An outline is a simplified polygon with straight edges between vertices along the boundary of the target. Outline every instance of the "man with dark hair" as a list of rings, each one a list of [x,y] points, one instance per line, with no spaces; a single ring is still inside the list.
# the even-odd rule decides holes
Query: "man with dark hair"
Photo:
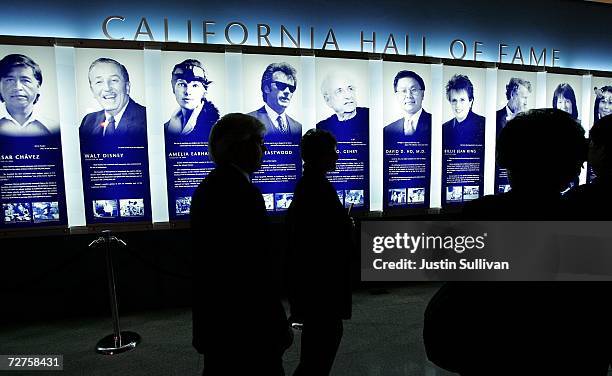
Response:
[[[212,82],[208,79],[206,71],[200,61],[193,59],[188,59],[174,66],[171,81],[172,89],[179,107],[171,116],[168,122],[164,123],[164,129],[167,135],[178,136],[182,137],[187,136],[195,141],[207,141],[212,127],[219,118],[219,112],[215,105],[206,99],[207,90]]]
[[[446,95],[451,107],[454,118],[448,121],[442,125],[443,137],[443,147],[456,147],[460,144],[484,144],[485,118],[473,112],[474,91],[473,84],[466,75],[456,74],[449,81],[446,86]]]
[[[268,65],[262,76],[261,85],[261,89],[264,106],[247,114],[260,120],[266,127],[267,132],[266,137],[268,141],[277,141],[294,140],[297,145],[301,136],[302,130],[302,125],[285,113],[290,103],[293,95],[297,87],[297,72],[291,65],[284,63],[273,63]]]
[[[389,142],[391,139],[414,140],[418,140],[429,143],[431,136],[431,123],[432,119],[431,114],[425,111],[422,106],[425,90],[425,84],[422,78],[416,73],[412,71],[402,70],[396,74],[393,84],[396,99],[404,114],[403,118],[399,119],[384,127],[384,139]]]
[[[260,191],[250,180],[250,175],[260,168],[263,155],[266,150],[263,140],[266,127],[255,118],[242,114],[227,114],[214,125],[210,135],[209,149],[216,166],[195,190],[191,207],[191,227],[193,242],[193,345],[204,357],[204,376],[241,375],[264,375],[283,376],[282,354],[291,343],[292,339],[284,309],[279,298],[276,274],[277,259],[273,256],[268,244],[269,236],[269,227],[264,200]],[[251,326],[245,329],[243,320],[246,316]]]
[[[605,293],[605,286],[584,283],[554,282],[448,282],[431,299],[425,312],[423,336],[428,358],[440,367],[464,375],[517,375],[530,374],[606,375],[611,356],[609,341],[609,291]],[[518,115],[503,128],[499,137],[497,155],[498,163],[509,171],[511,192],[482,197],[464,206],[465,220],[556,220],[569,218],[561,199],[561,191],[575,178],[586,155],[585,132],[569,114],[553,109],[529,110]],[[517,242],[515,259],[526,259],[535,256],[528,238],[523,242]],[[543,266],[553,268],[548,262]]]
[[[335,138],[328,131],[311,129],[302,137],[301,152],[304,163],[304,173],[297,185],[287,218],[289,233],[288,277],[289,291],[289,299],[292,321],[303,323],[300,358],[300,362],[293,376],[328,375],[331,369],[342,337],[343,327],[342,320],[351,318],[350,261],[352,241],[352,221],[339,199],[335,189],[326,177],[326,173],[335,170],[338,158]]]
[[[529,96],[532,94],[532,86],[530,81],[520,78],[512,77],[506,87],[506,96],[507,102],[506,106],[500,109],[496,113],[496,120],[497,136],[509,120],[513,119],[519,113],[527,110]]]
[[[57,122],[45,118],[36,113],[35,106],[40,97],[40,90],[43,80],[41,69],[37,63],[27,56],[18,54],[10,54],[0,60],[0,99],[4,104],[4,108],[0,109],[0,136],[25,137],[47,136],[59,130]]]
[[[82,137],[105,137],[110,138],[115,136],[140,137],[146,136],[146,109],[130,98],[130,86],[129,75],[125,66],[110,58],[99,58],[90,64],[88,75],[90,88],[94,97],[101,107],[101,111],[90,113],[83,118],[79,130]]]

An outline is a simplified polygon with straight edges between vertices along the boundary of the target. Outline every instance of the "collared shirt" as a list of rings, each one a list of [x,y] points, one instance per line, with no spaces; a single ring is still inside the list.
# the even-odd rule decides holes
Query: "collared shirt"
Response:
[[[507,105],[506,106],[506,121],[509,121],[513,119],[516,115],[511,111]]]
[[[287,130],[288,131],[289,130],[288,123],[285,112],[284,111],[281,115],[277,113],[266,104],[264,104],[264,107],[267,113],[267,114],[275,128],[276,129],[280,132],[282,132],[282,131],[279,127],[277,120],[279,116],[281,116],[281,120],[283,124],[283,125]]]
[[[0,136],[25,137],[33,137],[50,135],[51,132],[48,126],[56,125],[57,123],[38,115],[36,110],[34,109],[32,113],[25,123],[21,124],[14,119],[6,109],[4,104],[0,110]]]
[[[113,116],[113,117],[115,121],[115,131],[119,125],[121,119],[127,107],[128,102],[129,104],[129,99],[128,101],[119,112],[118,114]],[[107,124],[111,116],[108,112],[105,111],[105,121]]]
[[[415,131],[416,133],[416,127],[421,114],[423,110],[421,106],[421,109],[414,114],[413,115],[404,117],[404,121],[403,126],[405,136],[406,135],[412,135]]]

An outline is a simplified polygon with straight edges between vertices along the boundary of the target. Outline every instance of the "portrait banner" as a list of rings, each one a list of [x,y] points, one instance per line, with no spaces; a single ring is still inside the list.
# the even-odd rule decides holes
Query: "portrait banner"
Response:
[[[209,135],[213,126],[223,113],[225,81],[224,55],[219,53],[207,53],[164,51],[161,58],[161,93],[164,118],[168,120],[163,124],[164,130],[169,220],[189,219],[192,194],[200,183],[214,167],[209,154]]]
[[[484,69],[460,67],[444,67],[443,80],[445,86],[443,110],[443,119],[449,119],[442,124],[442,207],[459,206],[466,202],[479,198],[483,193],[484,180],[485,128],[484,106],[485,100],[485,85],[486,77]]]
[[[583,114],[580,113],[582,105],[582,76],[574,75],[551,74],[547,74],[546,84],[547,88],[546,99],[547,107],[549,103],[552,108],[559,109],[569,114],[575,120],[582,125],[585,130],[587,125],[582,123]],[[565,191],[566,191],[579,184],[579,177],[577,176],[570,184]]]
[[[412,207],[419,208],[428,208],[430,200],[432,116],[430,107],[431,69],[429,65],[385,62],[383,66],[383,98],[384,114],[383,143],[383,209]]]
[[[0,139],[0,199],[3,217],[0,223],[0,229],[29,228],[36,228],[44,226],[67,226],[66,201],[60,129],[55,57],[53,47],[0,46]]]
[[[302,163],[299,146],[303,131],[307,129],[302,124],[300,58],[291,56],[263,55],[251,55],[247,54],[243,56],[244,102],[245,113],[261,121],[266,126],[266,134],[264,140],[266,148],[260,169],[253,174],[252,181],[261,190],[268,211],[279,213],[287,210],[292,200],[296,184],[302,173]]]
[[[143,51],[98,49],[76,49],[77,118],[82,120],[79,127],[79,132],[86,224],[105,223],[151,222],[151,214],[146,115],[144,89]]]
[[[528,72],[504,70],[499,70],[497,77],[496,127],[496,139],[498,138],[501,131],[505,126],[507,122],[511,120],[520,113],[536,107],[537,74],[534,72]],[[507,169],[500,167],[496,162],[495,169],[495,194],[502,193],[509,191],[510,187],[509,183]]]
[[[317,87],[320,95],[316,103],[317,121],[316,128],[328,131],[334,135],[337,141],[338,158],[335,171],[328,172],[328,177],[334,186],[341,201],[345,207],[360,211],[369,211],[369,104],[369,74],[367,61],[344,59],[316,58],[315,65]]]
[[[590,93],[591,99],[591,106],[593,109],[593,115],[591,119],[590,127],[598,120],[604,117],[612,114],[612,78],[596,77],[592,77],[592,92]],[[591,165],[587,162],[587,183],[590,183],[596,179],[596,175]]]

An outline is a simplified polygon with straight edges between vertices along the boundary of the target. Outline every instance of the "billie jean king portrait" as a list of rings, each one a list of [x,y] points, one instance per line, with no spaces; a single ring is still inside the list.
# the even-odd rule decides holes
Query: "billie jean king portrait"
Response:
[[[506,86],[506,94],[507,104],[496,112],[496,134],[499,135],[500,131],[505,127],[506,123],[514,118],[518,114],[527,110],[528,100],[532,93],[532,86],[530,81],[513,77],[510,80]]]
[[[431,138],[431,127],[432,115],[423,109],[422,104],[425,93],[425,84],[422,78],[416,73],[412,71],[402,70],[397,73],[393,82],[393,87],[397,103],[401,109],[404,116],[384,127],[384,139],[385,147],[393,145],[393,142],[402,141],[416,141],[425,143],[429,143]]]
[[[171,82],[172,88],[176,101],[179,106],[172,114],[168,122],[164,123],[164,129],[167,136],[174,136],[185,137],[195,141],[207,141],[212,127],[220,117],[218,109],[213,103],[206,99],[207,92],[209,87],[212,83],[208,78],[207,72],[201,62],[195,59],[188,59],[174,66],[172,73]]]
[[[286,114],[286,111],[290,104],[294,93],[297,87],[297,73],[295,69],[287,63],[273,63],[267,66],[262,76],[261,83],[261,92],[264,105],[260,108],[247,114],[256,118],[262,122],[266,127],[266,141],[287,141],[294,140],[299,143],[302,132],[302,125],[297,121]]]
[[[443,124],[442,128],[443,134],[443,148],[452,148],[457,147],[462,144],[484,144],[485,118],[473,112],[472,110],[474,99],[474,89],[472,83],[466,75],[456,74],[449,81],[446,86],[446,95],[451,107],[452,112],[455,117]]]
[[[83,119],[79,129],[81,137],[87,138],[116,137],[136,138],[146,137],[146,108],[130,98],[130,84],[128,72],[124,65],[115,60],[108,58],[99,58],[90,65],[88,74],[89,84],[93,96],[102,108],[100,111],[87,114]]]
[[[40,89],[43,82],[42,72],[38,64],[27,56],[18,54],[10,54],[0,59],[0,100],[2,104],[0,111],[0,136],[17,137],[30,137],[47,136],[57,132],[59,128],[58,122],[44,117],[37,113],[36,106],[40,98]]]
[[[341,72],[335,72],[327,75],[324,79],[321,86],[321,93],[326,104],[329,107],[334,111],[333,115],[317,123],[316,128],[325,130],[331,133],[340,141],[344,141],[348,139],[366,140],[368,138],[369,114],[369,109],[364,107],[358,107],[357,100],[357,89],[353,79],[349,76]]]

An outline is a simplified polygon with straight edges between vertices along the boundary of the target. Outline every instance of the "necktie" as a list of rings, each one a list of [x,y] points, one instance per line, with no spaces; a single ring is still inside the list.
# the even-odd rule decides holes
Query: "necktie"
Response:
[[[113,116],[110,116],[107,122],[107,124],[104,131],[104,136],[107,137],[113,136],[113,135],[115,131],[115,120]]]
[[[408,122],[409,123],[405,125],[404,130],[404,134],[407,136],[412,135],[414,132],[414,127],[413,120],[409,120]]]
[[[287,129],[282,120],[282,117],[279,115],[277,119],[278,127],[281,132],[281,133],[285,134],[287,133]]]

